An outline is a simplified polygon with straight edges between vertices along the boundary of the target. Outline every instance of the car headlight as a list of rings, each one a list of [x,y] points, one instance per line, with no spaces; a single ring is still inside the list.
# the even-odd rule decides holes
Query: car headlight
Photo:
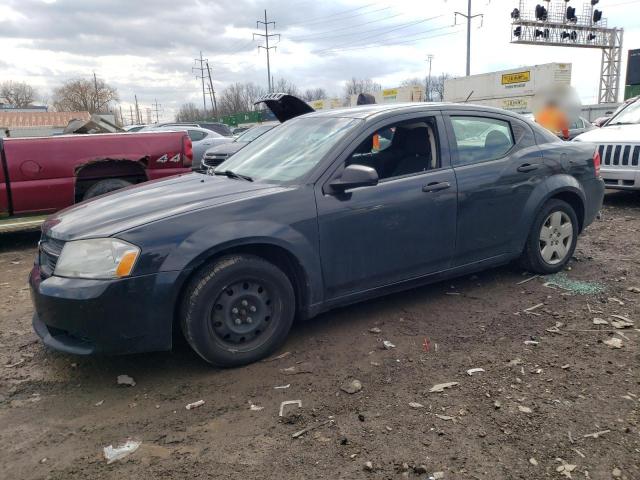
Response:
[[[130,276],[141,250],[136,246],[115,238],[103,238],[99,239],[80,240],[67,242],[64,246],[56,264],[54,275],[63,277],[97,279],[112,279]]]

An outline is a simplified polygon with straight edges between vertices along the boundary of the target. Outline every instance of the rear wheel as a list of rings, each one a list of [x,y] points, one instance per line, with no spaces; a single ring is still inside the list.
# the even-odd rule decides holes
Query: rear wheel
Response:
[[[204,359],[215,366],[228,367],[244,365],[258,360],[270,354],[283,343],[291,327],[295,312],[295,297],[292,285],[287,276],[277,267],[261,258],[250,255],[234,255],[223,257],[200,272],[189,284],[183,298],[181,312],[182,330],[189,344]]]
[[[552,199],[545,204],[536,217],[529,235],[522,259],[523,266],[531,271],[542,274],[554,273],[560,271],[566,264],[573,254],[576,246],[578,234],[578,220],[574,210],[568,203],[558,199]]]
[[[85,193],[82,200],[87,200],[94,197],[101,195],[129,186],[133,184],[123,179],[116,178],[112,178],[99,181],[91,186]]]

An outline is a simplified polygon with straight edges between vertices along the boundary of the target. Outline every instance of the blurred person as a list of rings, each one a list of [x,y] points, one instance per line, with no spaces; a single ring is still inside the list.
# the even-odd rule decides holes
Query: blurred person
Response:
[[[559,106],[555,100],[548,100],[542,109],[538,110],[535,114],[535,121],[539,124],[553,133],[557,135],[563,134],[562,135],[564,139],[569,139],[569,123],[567,115]]]

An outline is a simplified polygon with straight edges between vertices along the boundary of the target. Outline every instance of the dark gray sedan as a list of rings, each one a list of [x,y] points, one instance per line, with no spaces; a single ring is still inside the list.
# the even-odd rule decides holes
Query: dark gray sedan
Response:
[[[36,312],[33,317],[34,330],[50,347],[75,354],[140,352],[170,349],[176,330],[181,331],[195,351],[205,360],[218,366],[235,366],[253,362],[274,352],[285,340],[294,319],[305,320],[332,308],[518,260],[531,272],[546,274],[560,271],[572,256],[580,233],[593,221],[602,204],[604,185],[599,175],[599,157],[594,145],[562,141],[534,123],[506,111],[468,105],[414,103],[368,106],[310,113],[292,119],[259,137],[209,174],[194,173],[146,183],[85,202],[50,217],[43,226],[39,252],[29,279]],[[283,118],[301,113],[282,104],[279,112]],[[287,100],[273,95],[272,104]]]

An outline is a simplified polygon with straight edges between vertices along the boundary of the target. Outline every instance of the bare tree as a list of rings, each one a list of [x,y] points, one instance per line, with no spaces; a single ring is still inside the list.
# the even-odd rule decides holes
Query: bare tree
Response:
[[[181,105],[176,115],[175,120],[177,122],[193,122],[198,120],[202,120],[202,109],[198,109],[194,103],[190,102],[185,104]]]
[[[346,102],[348,103],[350,99],[351,95],[357,95],[361,93],[373,93],[381,90],[382,89],[381,85],[375,82],[371,78],[363,79],[357,79],[353,76],[352,79],[346,82],[344,86],[344,97]]]
[[[91,113],[109,112],[112,103],[119,100],[118,94],[115,88],[110,86],[103,80],[98,78],[92,79],[77,78],[66,81],[62,86],[55,89],[53,93],[53,106],[58,111],[88,111]]]
[[[301,98],[306,101],[309,102],[316,100],[320,100],[328,97],[327,92],[322,88],[314,88],[312,89],[306,89],[302,95]]]
[[[228,86],[223,90],[219,100],[218,105],[221,114],[226,115],[255,110],[258,108],[253,104],[257,99],[266,93],[263,88],[253,83],[242,83],[238,82]]]
[[[28,106],[33,103],[38,94],[34,88],[25,82],[19,82],[7,81],[0,84],[0,98],[10,105],[17,108],[23,108]]]
[[[291,82],[283,78],[279,78],[273,87],[273,91],[279,93],[285,93],[291,95],[298,96],[299,94],[297,86]]]
[[[438,76],[431,79],[431,99],[434,101],[443,101],[444,99],[445,81],[453,77],[447,73],[443,73]]]

